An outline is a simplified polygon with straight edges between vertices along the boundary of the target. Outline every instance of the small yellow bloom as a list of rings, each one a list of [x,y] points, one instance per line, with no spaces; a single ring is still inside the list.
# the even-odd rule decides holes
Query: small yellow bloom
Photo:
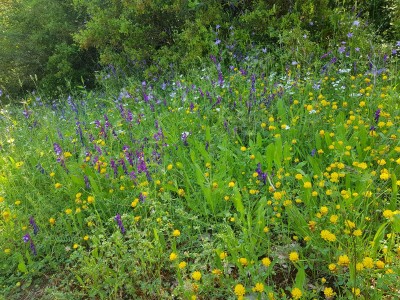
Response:
[[[233,181],[230,181],[228,185],[228,186],[232,188],[233,186],[234,188],[235,184]]]
[[[302,296],[302,292],[299,288],[295,287],[297,288],[292,289],[291,294],[293,299],[300,299]]]
[[[87,197],[87,201],[89,204],[93,204],[95,201],[95,200],[94,196],[89,196]]]
[[[289,255],[289,260],[293,262],[297,262],[299,259],[299,254],[296,252],[291,252]]]
[[[169,257],[170,261],[173,261],[177,259],[177,257],[178,257],[176,253],[172,252]]]
[[[52,225],[54,225],[56,221],[55,218],[51,217],[49,220],[49,223]]]
[[[60,183],[56,183],[55,186],[56,189],[58,189],[62,187],[62,184]]]
[[[200,272],[198,271],[194,271],[196,272],[193,272],[191,276],[194,280],[199,281],[200,281],[200,280],[202,276]]]
[[[304,183],[303,187],[307,189],[310,189],[312,186],[311,182],[308,181]]]
[[[242,266],[247,266],[248,264],[248,260],[247,259],[242,257],[243,258],[239,258],[239,261]]]
[[[338,259],[338,265],[347,267],[350,264],[350,260],[348,256],[346,255],[340,255]]]
[[[234,291],[235,295],[237,295],[239,297],[243,297],[245,295],[246,291],[245,287],[241,284],[236,284],[238,285],[235,285]]]
[[[180,262],[178,265],[179,269],[184,269],[187,265],[188,264],[184,261]]]
[[[77,249],[79,246],[76,242],[73,246],[73,249]]]
[[[256,283],[256,284],[252,290],[255,292],[257,292],[262,293],[264,290],[264,285],[261,283]]]
[[[174,237],[179,237],[181,233],[179,230],[175,229],[172,234]]]
[[[6,254],[10,254],[11,253],[11,249],[7,248],[5,249],[4,250],[5,255]]]
[[[385,263],[383,261],[379,260],[376,262],[376,267],[379,269],[383,269],[385,267]]]
[[[326,298],[330,298],[334,297],[336,293],[335,293],[331,287],[327,287],[323,289],[325,290],[323,291]]]
[[[268,257],[264,257],[262,260],[262,264],[266,267],[269,267],[271,263],[271,261]]]
[[[220,259],[223,260],[229,255],[225,252],[221,252],[219,255]]]
[[[72,209],[66,209],[65,212],[67,215],[71,214],[72,213]]]

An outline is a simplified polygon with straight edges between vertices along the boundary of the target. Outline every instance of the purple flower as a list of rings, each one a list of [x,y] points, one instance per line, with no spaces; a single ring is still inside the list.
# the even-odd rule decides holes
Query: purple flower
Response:
[[[397,47],[400,47],[400,41],[397,41],[396,44]]]
[[[375,122],[378,123],[380,115],[381,110],[379,109],[377,109],[374,116]]]
[[[86,188],[87,189],[91,189],[90,183],[89,179],[87,175],[84,175],[84,180]]]
[[[23,237],[23,241],[26,243],[31,239],[29,233],[25,234]]]
[[[341,46],[341,48],[340,46],[338,50],[339,52],[340,53],[344,53],[346,49],[345,46]]]
[[[360,23],[358,20],[355,20],[353,23],[353,25],[358,27]]]
[[[25,235],[24,234],[23,239],[24,243],[30,242],[30,248],[33,255],[36,256],[37,254],[37,252],[33,241],[29,234],[29,233]]]
[[[116,221],[119,228],[122,234],[125,234],[126,232],[125,228],[124,227],[122,222],[121,215],[119,214],[117,214],[114,219],[116,220],[114,221]]]
[[[218,38],[215,42],[215,45],[219,45],[221,42],[220,38],[219,40]]]
[[[348,38],[352,38],[353,37],[353,33],[349,32],[347,35]]]
[[[59,144],[55,143],[53,144],[54,150],[57,156],[61,156],[62,152],[62,149]]]
[[[36,235],[38,233],[39,229],[35,221],[33,216],[31,216],[29,220],[30,225],[32,226],[34,230],[34,234]]]

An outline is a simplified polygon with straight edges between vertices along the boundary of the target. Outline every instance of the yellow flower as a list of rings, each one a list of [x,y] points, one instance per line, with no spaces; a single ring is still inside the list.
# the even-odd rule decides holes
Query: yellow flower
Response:
[[[376,267],[379,269],[383,269],[385,267],[385,263],[383,261],[379,260],[376,262]]]
[[[320,207],[320,212],[322,215],[326,215],[328,212],[328,207],[324,206]]]
[[[323,289],[325,290],[323,291],[326,298],[330,298],[334,297],[336,293],[335,293],[331,287],[327,287]]]
[[[364,268],[364,264],[362,263],[357,263],[356,266],[356,270],[358,271],[362,271]]]
[[[174,165],[170,164],[167,166],[167,170],[172,170],[173,166]]]
[[[352,292],[355,296],[359,296],[361,292],[359,288],[352,288]]]
[[[307,189],[310,189],[312,186],[311,182],[308,181],[304,183],[303,187]]]
[[[322,230],[320,234],[321,236],[324,240],[333,242],[336,241],[336,236],[328,230]]]
[[[243,266],[247,266],[248,264],[248,260],[247,259],[242,257],[242,258],[239,259],[240,264]]]
[[[22,167],[23,163],[24,164],[21,160],[20,162],[16,162],[15,165],[16,168],[18,168]]]
[[[87,201],[89,204],[93,204],[95,201],[95,200],[94,196],[88,196]]]
[[[67,215],[71,214],[72,213],[72,209],[66,209],[65,212]]]
[[[218,276],[222,274],[222,271],[219,269],[213,269],[212,271],[212,275],[213,274]]]
[[[184,261],[183,261],[181,262],[180,262],[178,266],[180,270],[181,269],[184,269],[187,265],[188,264]]]
[[[262,263],[265,267],[269,267],[271,263],[271,260],[267,257],[266,257],[262,259]]]
[[[297,287],[293,289],[292,288],[291,294],[293,299],[300,299],[302,295],[302,291],[298,288]]]
[[[191,276],[194,280],[199,281],[200,281],[200,280],[202,276],[200,272],[198,271],[194,271],[196,272],[193,272]]]
[[[1,196],[0,197],[0,203],[4,202],[5,198]]]
[[[330,222],[334,224],[336,224],[337,221],[339,217],[337,216],[339,215],[331,215],[330,218]]]
[[[176,253],[172,252],[169,257],[170,261],[173,261],[177,259],[177,257],[178,257]]]
[[[185,196],[185,192],[184,189],[178,189],[178,194],[180,197],[184,197]]]
[[[62,184],[60,183],[56,183],[55,186],[56,189],[58,189],[62,187]]]
[[[242,151],[246,151],[248,149],[244,146],[243,146],[239,149]]]
[[[175,229],[172,234],[174,237],[179,237],[181,233],[180,232],[179,230]]]
[[[73,246],[73,249],[77,249],[79,246],[76,242]]]
[[[301,180],[303,177],[303,175],[299,173],[295,175],[295,177],[297,180]]]
[[[264,290],[264,285],[261,283],[256,283],[256,284],[252,290],[254,291],[252,292],[257,292],[262,293]]]
[[[49,223],[52,225],[54,225],[56,221],[55,218],[51,217],[49,220]]]
[[[386,210],[383,212],[383,216],[388,219],[392,218],[394,214],[394,212],[390,210]]]
[[[242,284],[238,284],[236,285],[235,286],[234,291],[235,295],[239,296],[237,297],[242,297],[244,296],[246,292],[245,288]]]
[[[299,254],[296,252],[291,252],[289,255],[289,260],[293,262],[297,262],[299,259]]]
[[[335,272],[337,269],[337,268],[336,264],[332,263],[328,265],[328,267],[331,272]]]
[[[83,240],[88,241],[89,240],[89,236],[87,235],[86,234],[83,238]]]
[[[338,259],[338,265],[342,266],[346,266],[346,267],[350,264],[350,260],[348,256],[346,255],[340,255]]]
[[[134,208],[138,205],[139,201],[139,199],[137,198],[135,198],[134,201],[131,202],[131,207]]]
[[[228,185],[228,186],[232,188],[233,186],[234,188],[235,184],[233,181],[230,181]]]
[[[353,234],[354,236],[358,237],[362,235],[362,230],[358,229],[354,231]]]
[[[225,252],[221,252],[219,255],[220,259],[223,260],[229,255]]]

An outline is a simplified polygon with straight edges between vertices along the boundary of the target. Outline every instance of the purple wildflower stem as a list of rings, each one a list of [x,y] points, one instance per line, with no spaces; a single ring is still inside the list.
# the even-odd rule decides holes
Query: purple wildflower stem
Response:
[[[33,216],[31,216],[29,220],[30,225],[33,227],[34,233],[36,236],[39,231],[39,229],[35,221]]]
[[[118,213],[115,217],[115,221],[116,221],[120,230],[123,235],[124,233],[125,235],[126,231],[122,223],[121,215],[119,214]]]

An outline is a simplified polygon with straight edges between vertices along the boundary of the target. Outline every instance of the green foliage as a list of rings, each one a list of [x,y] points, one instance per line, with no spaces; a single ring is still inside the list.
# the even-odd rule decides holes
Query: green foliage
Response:
[[[96,53],[92,50],[84,51],[73,45],[71,34],[76,31],[81,20],[69,1],[47,0],[32,0],[30,1],[13,1],[7,13],[7,23],[2,25],[3,31],[2,39],[0,40],[2,51],[0,55],[0,63],[3,71],[0,77],[0,85],[9,95],[15,95],[19,93],[39,89],[53,95],[61,91],[65,91],[68,82],[75,84],[83,82],[92,88],[94,84],[94,72],[96,65]]]

